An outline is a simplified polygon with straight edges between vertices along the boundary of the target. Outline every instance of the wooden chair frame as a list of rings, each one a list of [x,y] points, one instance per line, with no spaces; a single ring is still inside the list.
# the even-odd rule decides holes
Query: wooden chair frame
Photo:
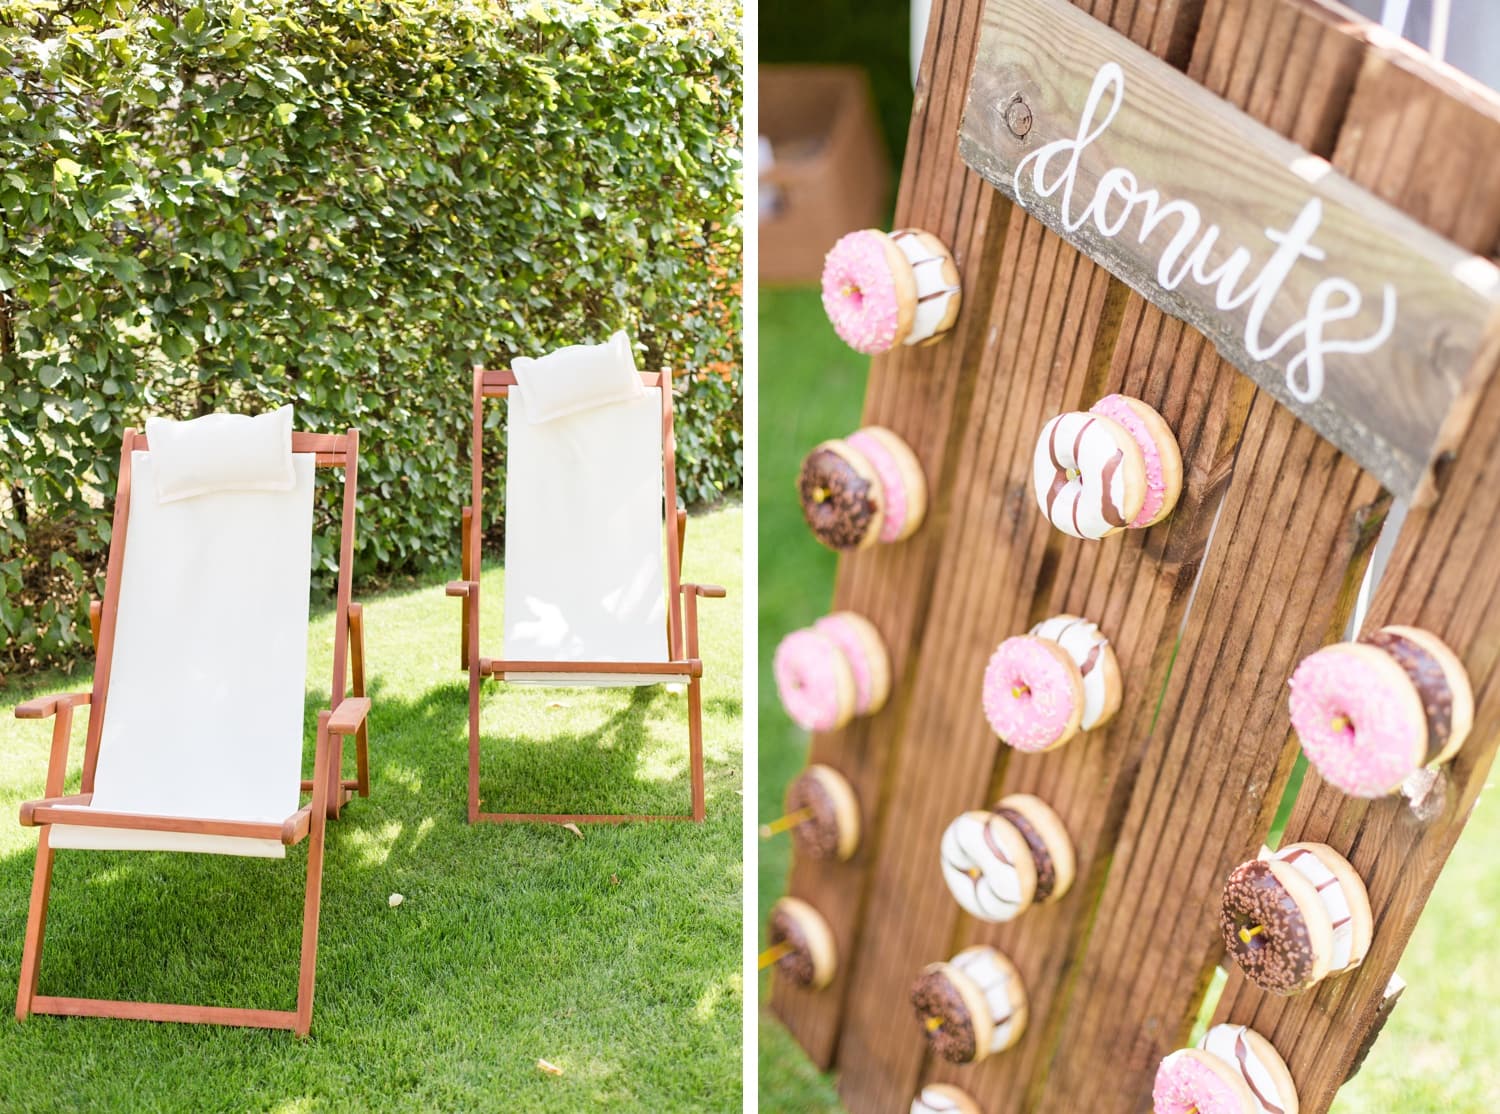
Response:
[[[330,709],[319,712],[313,777],[300,783],[312,799],[281,823],[236,821],[76,810],[61,806],[87,805],[92,797],[110,677],[129,514],[133,451],[149,449],[145,435],[130,428],[124,434],[103,601],[91,604],[90,615],[97,661],[91,692],[44,697],[21,704],[14,713],[21,719],[55,718],[44,798],[22,804],[19,821],[26,826],[41,826],[15,1013],[19,1021],[33,1013],[287,1029],[306,1037],[311,1024],[326,823],[354,793],[369,796],[367,720],[370,702],[365,693],[363,619],[361,606],[350,601],[359,434],[351,428],[345,435],[293,434],[293,453],[316,453],[316,466],[344,468],[340,555]],[[38,995],[37,990],[54,855],[48,826],[53,822],[138,830],[274,839],[291,846],[310,836],[297,1002],[294,1010],[250,1009]],[[74,707],[90,707],[80,793],[63,796]],[[342,779],[342,741],[351,734],[356,741],[357,771],[354,779]],[[351,657],[354,695],[345,695]]]
[[[472,822],[610,823],[662,820],[702,822],[706,817],[701,716],[701,662],[698,649],[697,598],[722,598],[727,594],[722,587],[681,582],[680,573],[686,526],[686,513],[676,511],[676,545],[667,545],[669,662],[520,661],[482,658],[479,648],[480,539],[483,472],[483,408],[485,400],[505,397],[516,383],[513,372],[488,370],[476,365],[473,373],[471,467],[471,503],[462,510],[461,580],[448,583],[446,592],[462,601],[461,638],[461,666],[469,672],[468,821]],[[630,673],[688,677],[688,715],[691,780],[691,815],[493,813],[480,811],[479,780],[480,753],[479,712],[482,681],[487,675],[504,679],[505,673]],[[677,509],[671,371],[641,374],[642,385],[661,388],[664,507]]]

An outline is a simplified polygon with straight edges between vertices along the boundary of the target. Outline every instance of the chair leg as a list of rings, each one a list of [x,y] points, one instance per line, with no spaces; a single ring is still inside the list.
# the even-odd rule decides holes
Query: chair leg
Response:
[[[326,813],[328,819],[338,820],[344,796],[342,785],[342,737],[328,741],[333,756],[331,773],[331,787],[327,798]]]
[[[471,824],[477,822],[480,810],[479,785],[480,761],[479,716],[481,681],[477,660],[470,660],[470,678],[468,728],[469,734],[468,763],[468,819]]]
[[[369,759],[367,725],[362,722],[356,734],[356,754],[358,793],[361,797],[369,798]]]
[[[702,822],[706,819],[705,780],[702,731],[700,677],[692,677],[688,689],[688,705],[692,806],[692,818],[694,822]]]
[[[39,840],[23,951],[15,1013],[18,1020],[24,1020],[30,1016],[32,1000],[36,994],[49,897],[54,853],[50,845],[50,827],[43,827]]]
[[[353,696],[362,697],[367,696],[365,679],[364,656],[365,646],[362,605],[351,603],[349,611]],[[369,798],[368,721],[362,721],[356,735],[357,791],[360,797]]]
[[[315,770],[314,784],[321,785],[325,800],[315,802],[312,810],[299,973],[299,985],[294,1031],[298,1037],[306,1037],[310,1030],[314,995],[321,895],[321,883],[329,798],[342,796],[342,789],[339,785],[339,768],[333,764],[333,748],[320,746],[319,754],[327,765],[321,775]],[[326,743],[326,721],[328,713],[321,713],[319,722],[320,743]]]

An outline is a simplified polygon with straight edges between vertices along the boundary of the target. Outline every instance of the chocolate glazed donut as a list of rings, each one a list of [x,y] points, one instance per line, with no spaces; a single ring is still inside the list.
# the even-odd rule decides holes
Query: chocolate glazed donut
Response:
[[[799,480],[799,492],[806,521],[820,542],[834,549],[853,549],[862,544],[876,522],[880,508],[875,485],[857,471],[853,464],[832,448],[819,446],[804,459]]]
[[[1023,814],[1011,808],[997,808],[995,813],[1012,824],[1022,836],[1035,863],[1036,871],[1036,884],[1033,901],[1039,905],[1052,895],[1057,879],[1055,864],[1047,847],[1039,832]]]
[[[1428,731],[1426,761],[1431,762],[1441,754],[1451,736],[1453,701],[1448,679],[1440,662],[1418,643],[1382,628],[1361,640],[1387,653],[1404,671],[1417,689],[1426,718]]]
[[[793,837],[799,849],[808,856],[821,859],[835,858],[839,851],[840,837],[837,808],[833,799],[816,777],[805,773],[796,779],[788,789],[785,803],[787,813],[793,813],[805,808],[811,809],[812,817],[793,828]]]
[[[768,944],[773,947],[784,942],[791,945],[794,951],[777,961],[778,968],[789,978],[801,986],[811,986],[816,975],[811,945],[802,928],[792,916],[782,909],[776,907],[772,913],[768,925]]]
[[[972,1062],[976,1058],[977,1044],[973,1020],[961,994],[948,977],[941,964],[921,973],[911,988],[911,1001],[924,1025],[925,1035],[934,1051],[950,1062],[960,1064]],[[928,1024],[932,1018],[941,1023],[935,1026]]]
[[[1230,874],[1223,893],[1220,924],[1225,945],[1248,978],[1264,990],[1283,995],[1295,994],[1314,983],[1315,955],[1312,940],[1304,917],[1291,896],[1275,876],[1267,862],[1257,859],[1242,864]]]

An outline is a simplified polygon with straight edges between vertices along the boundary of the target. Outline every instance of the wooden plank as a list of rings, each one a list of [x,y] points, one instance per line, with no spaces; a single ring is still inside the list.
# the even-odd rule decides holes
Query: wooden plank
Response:
[[[850,772],[871,827],[851,864],[796,863],[792,888],[829,916],[843,959],[834,988],[813,994],[774,984],[774,1005],[821,1066],[837,1060],[842,1095],[851,1111],[904,1111],[921,1079],[952,1079],[974,1092],[984,1110],[1140,1111],[1159,1057],[1182,1041],[1220,947],[1214,924],[1222,876],[1263,837],[1294,752],[1285,722],[1284,679],[1299,656],[1338,632],[1386,502],[1377,482],[1215,354],[1206,338],[1126,289],[1023,212],[1000,201],[953,158],[954,81],[966,80],[979,0],[950,0],[936,11],[896,221],[951,235],[967,285],[959,333],[930,350],[875,361],[865,419],[895,426],[919,451],[933,488],[932,517],[914,542],[843,561],[836,602],[868,613],[885,632],[896,659],[896,694],[880,717],[814,740],[812,757]],[[1334,158],[1341,171],[1470,251],[1487,255],[1500,239],[1494,104],[1316,0],[1218,0],[1178,5],[1141,0],[1078,0],[1135,41],[1186,65],[1193,79],[1314,153]],[[1161,527],[1088,546],[1051,533],[1031,509],[1024,461],[1044,417],[1114,388],[1139,394],[1165,412],[1183,444],[1188,486],[1180,509]],[[1116,723],[1049,756],[1011,756],[986,734],[977,710],[978,666],[1000,637],[1063,608],[1103,621],[1127,674],[1126,705]],[[1080,878],[1069,898],[1001,927],[979,926],[958,912],[935,867],[937,839],[951,815],[1016,790],[1035,791],[1059,808],[1080,846]],[[905,996],[917,968],[981,939],[1016,958],[1033,1000],[1031,1030],[1015,1049],[970,1069],[928,1063]],[[1383,982],[1369,1007],[1347,1017],[1339,1003],[1309,1003],[1310,1050],[1338,1039],[1344,1072],[1371,1035]],[[1468,415],[1461,406],[1437,443],[1456,444]],[[1484,539],[1471,533],[1452,560],[1473,563]],[[1472,380],[1487,383],[1494,361],[1485,348]]]
[[[1298,1086],[1302,1110],[1314,1114],[1326,1111],[1378,1022],[1386,985],[1489,773],[1500,736],[1500,646],[1492,618],[1500,604],[1500,567],[1477,556],[1498,544],[1500,472],[1492,451],[1500,432],[1500,393],[1492,383],[1485,391],[1439,504],[1409,516],[1366,623],[1366,630],[1393,621],[1416,624],[1439,634],[1461,656],[1475,685],[1476,713],[1472,738],[1417,806],[1400,795],[1374,802],[1348,798],[1310,772],[1288,823],[1284,841],[1314,840],[1328,843],[1347,857],[1366,882],[1375,919],[1373,947],[1360,968],[1288,1000],[1267,995],[1233,972],[1215,1015],[1252,1026],[1273,1042],[1287,1060]],[[1488,357],[1492,366],[1500,366],[1499,331]]]
[[[1133,1109],[1148,1089],[1158,1059],[1184,1041],[1203,990],[1223,951],[1217,933],[1217,897],[1224,877],[1235,864],[1253,855],[1265,835],[1295,750],[1285,712],[1285,679],[1300,656],[1341,632],[1380,508],[1372,480],[1327,445],[1296,449],[1311,433],[1261,395],[1218,529],[1223,536],[1211,552],[1155,732],[1162,737],[1137,785],[1078,979],[1087,987],[1066,1018],[1067,1039],[1049,1067],[1052,1081],[1041,1111]],[[1437,230],[1478,251],[1500,238],[1500,221],[1461,232],[1453,205],[1430,205],[1431,181],[1392,173],[1392,167],[1425,155],[1406,146],[1399,128],[1378,137],[1353,123],[1375,119],[1377,103],[1410,105],[1421,89],[1380,90],[1400,74],[1366,39],[1314,5],[1283,3],[1280,7],[1323,28],[1298,27],[1289,42],[1352,40],[1360,46],[1359,80],[1333,158],[1348,175],[1382,190],[1393,204],[1425,207]],[[1270,7],[1226,0],[1209,4],[1193,70],[1213,88],[1229,86],[1246,65],[1276,65],[1265,44],[1277,31],[1274,20],[1249,21]],[[1427,140],[1431,145],[1457,137],[1464,148],[1496,151],[1500,133],[1488,111],[1470,111],[1466,125]],[[1369,1027],[1345,1019],[1340,1028],[1356,1047]],[[1113,1068],[1107,1081],[1087,1069],[1106,1056]],[[1289,503],[1275,496],[1290,484],[1296,493]],[[1298,98],[1296,84],[1283,89],[1281,98]],[[1465,189],[1468,178],[1455,178],[1446,188]]]
[[[1013,209],[1006,254],[1000,261],[1002,282],[992,343],[978,363],[978,382],[970,426],[965,432],[944,552],[974,554],[974,560],[945,562],[939,569],[893,783],[880,858],[867,913],[871,927],[854,962],[850,1015],[840,1051],[840,1090],[851,1110],[904,1110],[916,1088],[925,1049],[909,1005],[909,985],[925,963],[948,958],[959,911],[939,874],[937,848],[943,828],[959,811],[984,805],[999,745],[978,710],[982,664],[1004,633],[1026,624],[1032,585],[1055,554],[1056,534],[1036,515],[1029,491],[1031,439],[1016,436],[1016,429],[1039,429],[1049,413],[1072,407],[1088,388],[1096,337],[1110,328],[1109,277],[1035,222]]]
[[[851,981],[849,957],[856,955],[873,863],[879,857],[887,774],[900,734],[916,648],[925,622],[933,572],[939,558],[953,468],[949,444],[956,418],[964,412],[973,381],[965,372],[985,343],[986,314],[996,283],[994,262],[1002,252],[1009,206],[957,157],[957,136],[963,96],[978,35],[978,10],[969,0],[939,0],[934,5],[914,106],[895,225],[930,230],[950,246],[962,277],[966,308],[951,333],[931,347],[905,348],[872,360],[863,422],[890,427],[914,448],[929,484],[929,519],[910,540],[841,557],[834,606],[866,614],[882,633],[892,654],[893,694],[880,714],[812,738],[809,760],[835,767],[851,782],[867,825],[861,848],[847,864],[799,858],[793,864],[789,892],[812,903],[828,921],[842,959],[833,983],[821,991],[804,990],[774,974],[771,1004],[816,1065],[826,1068],[833,1062]]]
[[[976,361],[976,382],[963,439],[940,566],[899,754],[896,759],[877,872],[866,916],[870,923],[855,961],[847,1031],[839,1049],[840,1091],[852,1110],[905,1110],[923,1069],[924,1051],[907,999],[909,985],[922,965],[956,951],[955,931],[960,915],[937,870],[937,843],[943,828],[959,811],[986,803],[1000,748],[978,711],[981,665],[1003,635],[1030,624],[1035,587],[1055,577],[1065,541],[1036,514],[1030,494],[1030,459],[1036,432],[1052,414],[1102,394],[1114,338],[1120,327],[1126,290],[1040,225],[1013,208],[1004,256],[995,263],[1002,279],[990,312],[989,342]],[[1112,554],[1141,545],[1148,535],[1137,534],[1100,547]],[[1203,468],[1194,491],[1206,493],[1214,468]],[[1124,27],[1139,13],[1119,11]]]
[[[964,918],[957,944],[988,943],[1001,949],[1020,965],[1030,988],[1031,1030],[1013,1050],[971,1069],[933,1063],[926,1077],[972,1087],[989,1113],[1034,1108],[1048,1084],[1047,1068],[1060,1040],[1075,1039],[1061,1027],[1067,1006],[1075,992],[1108,1001],[1113,1015],[1139,1017],[1128,998],[1078,983],[1076,975],[1119,827],[1138,768],[1150,770],[1155,757],[1149,750],[1160,694],[1172,664],[1195,573],[1214,522],[1244,426],[1253,385],[1217,355],[1200,334],[1131,294],[1105,390],[1121,390],[1150,402],[1180,434],[1188,482],[1182,504],[1167,523],[1141,535],[1127,535],[1121,549],[1067,542],[1053,585],[1045,585],[1030,618],[1066,611],[1085,614],[1102,622],[1114,641],[1130,690],[1116,723],[1081,746],[1037,756],[1013,756],[1003,766],[992,799],[1011,792],[1032,792],[1049,799],[1067,823],[1079,852],[1080,878],[1067,898],[1002,926],[984,926]],[[1307,52],[1324,72],[1351,68],[1353,49]],[[1307,113],[1298,138],[1313,140],[1323,119],[1320,113]],[[1196,38],[1199,57],[1217,46],[1212,29],[1203,28]],[[1246,82],[1239,93],[1248,103],[1254,91]],[[1264,61],[1274,69],[1278,59],[1271,53]]]
[[[1146,297],[1204,332],[1227,358],[1399,494],[1422,501],[1431,497],[1428,462],[1444,448],[1437,437],[1457,399],[1478,385],[1466,382],[1486,321],[1500,301],[1500,270],[1487,260],[1463,251],[1358,186],[1298,146],[1062,0],[990,0],[963,125],[962,156],[991,182]]]
[[[1471,739],[1416,803],[1400,795],[1375,802],[1347,798],[1309,771],[1282,839],[1328,842],[1347,856],[1366,882],[1376,918],[1371,952],[1359,969],[1288,1000],[1269,996],[1233,972],[1214,1016],[1253,1026],[1278,1046],[1292,1070],[1305,1114],[1326,1112],[1342,1082],[1361,1064],[1391,1004],[1389,983],[1417,920],[1491,770],[1500,730],[1500,643],[1493,618],[1500,603],[1500,568],[1482,556],[1500,543],[1500,474],[1492,451],[1500,436],[1500,391],[1492,378],[1479,398],[1472,421],[1458,444],[1438,502],[1407,517],[1365,622],[1366,631],[1392,621],[1422,626],[1439,634],[1463,659],[1475,687],[1476,713]],[[1378,178],[1388,197],[1471,250],[1493,252],[1500,247],[1500,199],[1494,191],[1500,168],[1500,125],[1493,94],[1475,91],[1445,72],[1429,76],[1430,66],[1405,47],[1371,35],[1374,46],[1365,64],[1336,159]],[[1412,119],[1426,119],[1420,146],[1437,148],[1443,172],[1435,177],[1410,173],[1411,153],[1383,164],[1377,149]],[[1500,367],[1500,321],[1493,321],[1481,359]],[[1397,1055],[1399,1050],[1377,1046],[1373,1055]]]

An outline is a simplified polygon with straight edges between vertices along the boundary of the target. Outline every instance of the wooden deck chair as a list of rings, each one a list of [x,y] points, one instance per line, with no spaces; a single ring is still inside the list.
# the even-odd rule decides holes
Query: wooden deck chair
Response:
[[[15,709],[19,719],[55,718],[44,798],[21,805],[21,824],[41,826],[16,1007],[18,1020],[32,1013],[217,1024],[310,1031],[326,823],[353,793],[369,795],[362,610],[350,601],[359,433],[339,435],[291,434],[293,488],[281,491],[221,491],[160,503],[153,480],[153,455],[145,435],[129,429],[124,434],[104,599],[90,608],[97,657],[92,692],[34,699]],[[309,837],[297,1005],[290,1011],[59,997],[37,993],[54,854],[58,849],[165,850],[285,858],[287,847]],[[301,778],[315,467],[343,467],[342,519],[330,709],[319,712],[313,778]],[[73,708],[90,709],[80,793],[63,796]],[[356,738],[357,777],[342,779],[342,740]],[[354,696],[346,696],[346,669],[352,648]]]
[[[687,517],[677,510],[671,372],[640,373],[646,396],[538,425],[528,424],[514,372],[474,368],[472,393],[471,504],[462,509],[461,580],[448,583],[447,594],[462,599],[461,664],[469,673],[468,815],[470,822],[613,823],[648,820],[705,820],[697,598],[724,598],[724,588],[681,582],[679,574]],[[511,682],[569,687],[687,683],[691,804],[689,815],[496,813],[481,811],[479,713],[482,681],[488,676]],[[504,659],[480,656],[479,591],[484,402],[507,397],[507,472]],[[674,531],[664,540],[664,508],[671,508]]]

